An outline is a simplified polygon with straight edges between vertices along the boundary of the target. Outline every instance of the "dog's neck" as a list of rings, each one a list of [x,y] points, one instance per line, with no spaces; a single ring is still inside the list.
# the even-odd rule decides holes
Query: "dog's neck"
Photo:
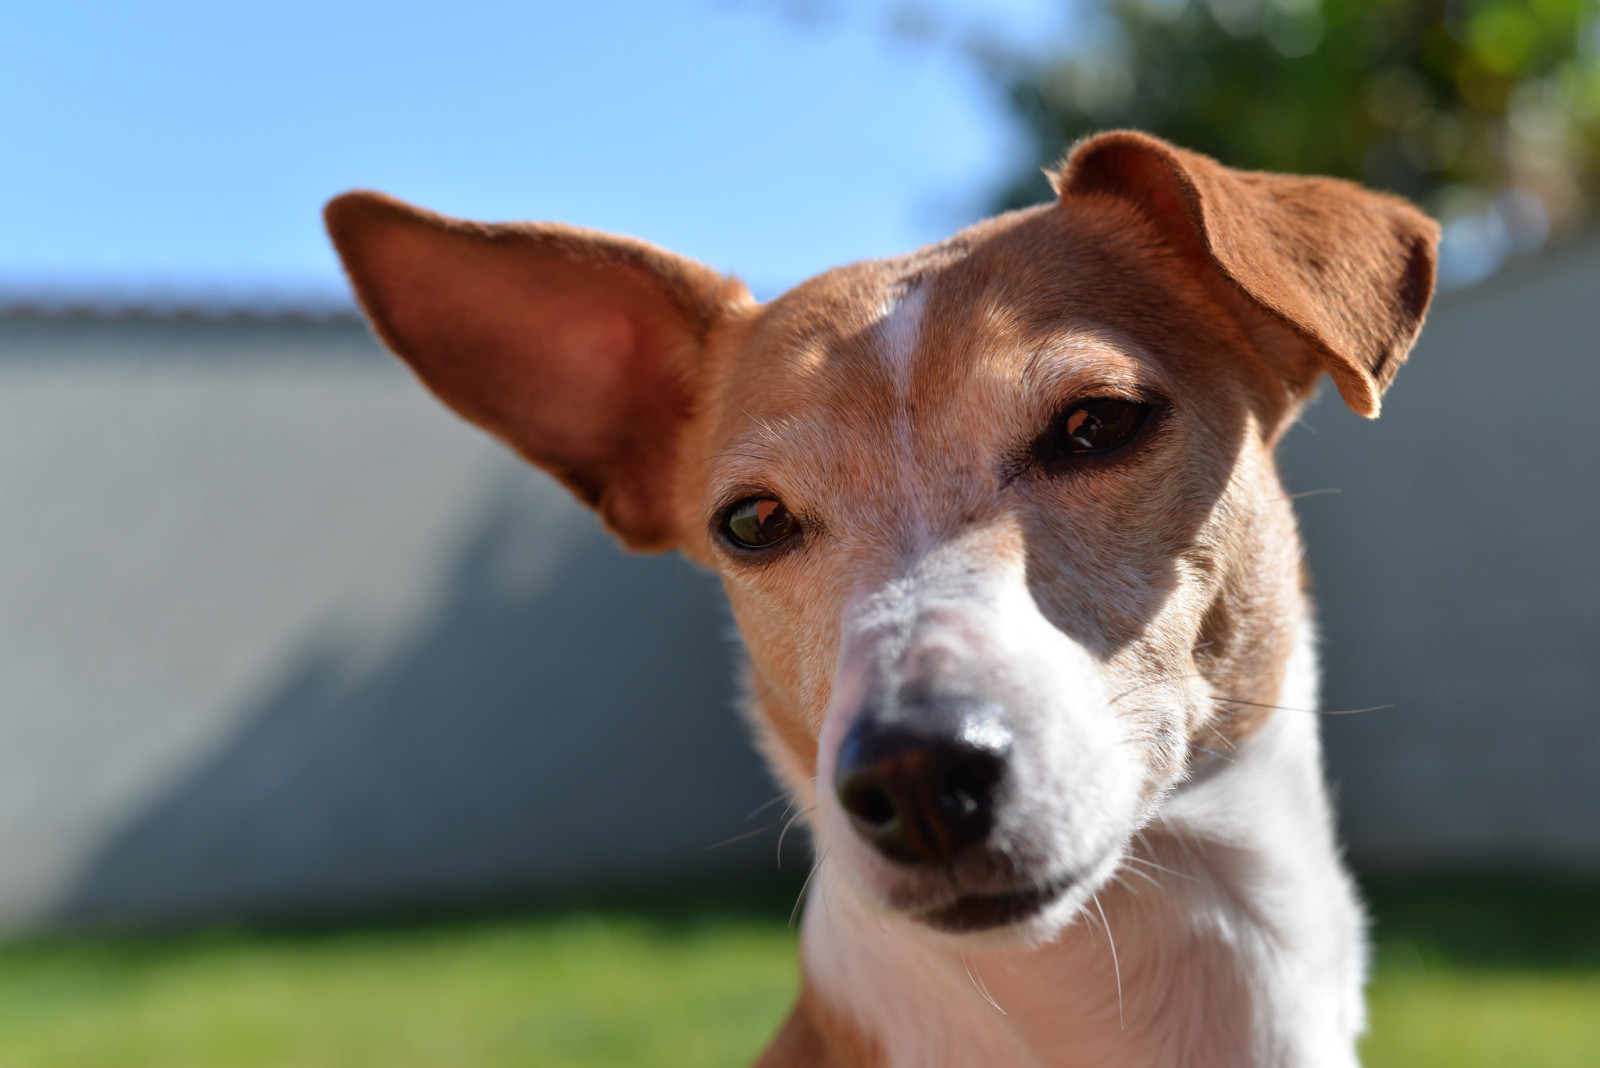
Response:
[[[1280,694],[1281,709],[1226,757],[1209,757],[1163,805],[1114,879],[1066,931],[1046,946],[967,951],[905,919],[872,915],[823,862],[808,900],[801,947],[807,992],[788,1028],[763,1064],[778,1068],[808,1063],[896,1066],[959,1065],[1238,1065],[1238,1050],[1251,1050],[1260,1065],[1351,1065],[1352,1036],[1361,1029],[1361,915],[1337,860],[1322,777],[1315,707],[1316,672],[1309,625],[1304,627]]]

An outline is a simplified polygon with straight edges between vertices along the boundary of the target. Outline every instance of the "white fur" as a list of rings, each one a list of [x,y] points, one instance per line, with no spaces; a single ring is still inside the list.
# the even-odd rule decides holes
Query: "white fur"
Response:
[[[1118,883],[1108,884],[1072,924],[1046,944],[972,951],[962,942],[934,934],[907,919],[873,913],[832,862],[825,862],[807,907],[801,947],[808,976],[883,1051],[892,1067],[1073,1065],[1355,1068],[1354,1043],[1363,1026],[1362,915],[1337,856],[1322,776],[1316,715],[1316,681],[1311,627],[1305,623],[1279,700],[1287,707],[1241,744],[1232,761],[1213,759],[1166,799],[1133,848],[1143,861],[1124,861]],[[1246,1062],[1235,1056],[1241,1032],[1252,1055]],[[1071,1031],[1055,1025],[1060,1014],[1076,1021]]]
[[[877,317],[881,356],[903,395],[909,379],[911,365],[920,344],[922,323],[927,301],[927,290],[925,286],[913,284],[907,290],[898,293],[881,308]]]
[[[846,609],[841,667],[819,741],[818,782],[833,782],[838,749],[870,693],[890,693],[929,664],[956,665],[964,678],[992,680],[983,692],[1010,710],[1018,740],[1011,767],[1020,800],[1005,812],[1055,869],[1034,874],[1050,877],[1076,871],[1085,887],[1099,881],[1116,862],[1116,849],[1140,816],[1143,766],[1134,747],[1124,744],[1123,722],[1110,707],[1100,669],[1088,652],[1045,619],[1028,590],[1023,560],[985,557],[981,530],[970,547],[958,539],[930,551],[904,574],[854,600]],[[930,890],[949,894],[945,879],[889,863],[854,833],[833,791],[817,793],[818,843],[873,901],[920,898]],[[1085,902],[1086,890],[1070,892],[1036,917],[1006,932],[1010,939],[1053,935]]]

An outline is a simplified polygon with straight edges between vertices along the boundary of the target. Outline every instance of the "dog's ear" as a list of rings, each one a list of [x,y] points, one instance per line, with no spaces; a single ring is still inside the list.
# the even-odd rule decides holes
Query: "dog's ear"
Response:
[[[353,192],[332,200],[325,209],[326,224],[364,309],[382,339],[444,403],[556,477],[596,510],[622,542],[641,551],[669,548],[676,540],[672,495],[682,428],[694,405],[705,344],[719,321],[751,300],[742,283],[642,242],[555,224],[478,224],[442,217],[376,193]]]
[[[1308,394],[1321,370],[1329,371],[1348,407],[1368,418],[1377,416],[1381,399],[1419,332],[1434,286],[1438,225],[1407,202],[1334,179],[1238,171],[1138,132],[1120,131],[1094,137],[1075,147],[1055,180],[1060,197],[1113,196],[1135,204],[1202,271],[1297,396]]]

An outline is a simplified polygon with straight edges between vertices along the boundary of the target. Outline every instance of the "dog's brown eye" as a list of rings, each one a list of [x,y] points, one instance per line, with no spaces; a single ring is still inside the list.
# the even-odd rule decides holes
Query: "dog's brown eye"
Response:
[[[777,499],[766,497],[751,497],[736,503],[727,510],[723,523],[726,534],[737,544],[746,548],[763,548],[774,544],[798,532],[799,524],[785,506]]]
[[[1108,452],[1127,442],[1145,423],[1154,405],[1117,398],[1094,398],[1076,403],[1057,416],[1050,429],[1040,443],[1041,458],[1047,462],[1058,461],[1074,456]]]

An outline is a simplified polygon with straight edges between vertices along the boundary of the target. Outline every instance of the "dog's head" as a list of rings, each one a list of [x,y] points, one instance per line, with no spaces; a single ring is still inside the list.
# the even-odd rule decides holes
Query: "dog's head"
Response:
[[[1271,448],[1325,370],[1353,409],[1369,417],[1416,336],[1432,290],[1436,227],[1407,204],[1339,181],[1238,172],[1139,134],[1113,133],[1083,143],[1059,172],[1057,203],[997,217],[917,253],[830,270],[763,307],[736,281],[640,242],[550,224],[478,225],[439,217],[371,193],[348,194],[329,205],[329,228],[376,330],[445,403],[563,481],[631,548],[679,550],[720,572],[750,653],[756,716],[769,757],[814,803],[819,846],[871,905],[950,932],[1003,929],[1038,937],[1057,929],[1114,868],[1130,840],[1200,753],[1238,738],[1273,703],[1301,610],[1294,520],[1272,468]]]

